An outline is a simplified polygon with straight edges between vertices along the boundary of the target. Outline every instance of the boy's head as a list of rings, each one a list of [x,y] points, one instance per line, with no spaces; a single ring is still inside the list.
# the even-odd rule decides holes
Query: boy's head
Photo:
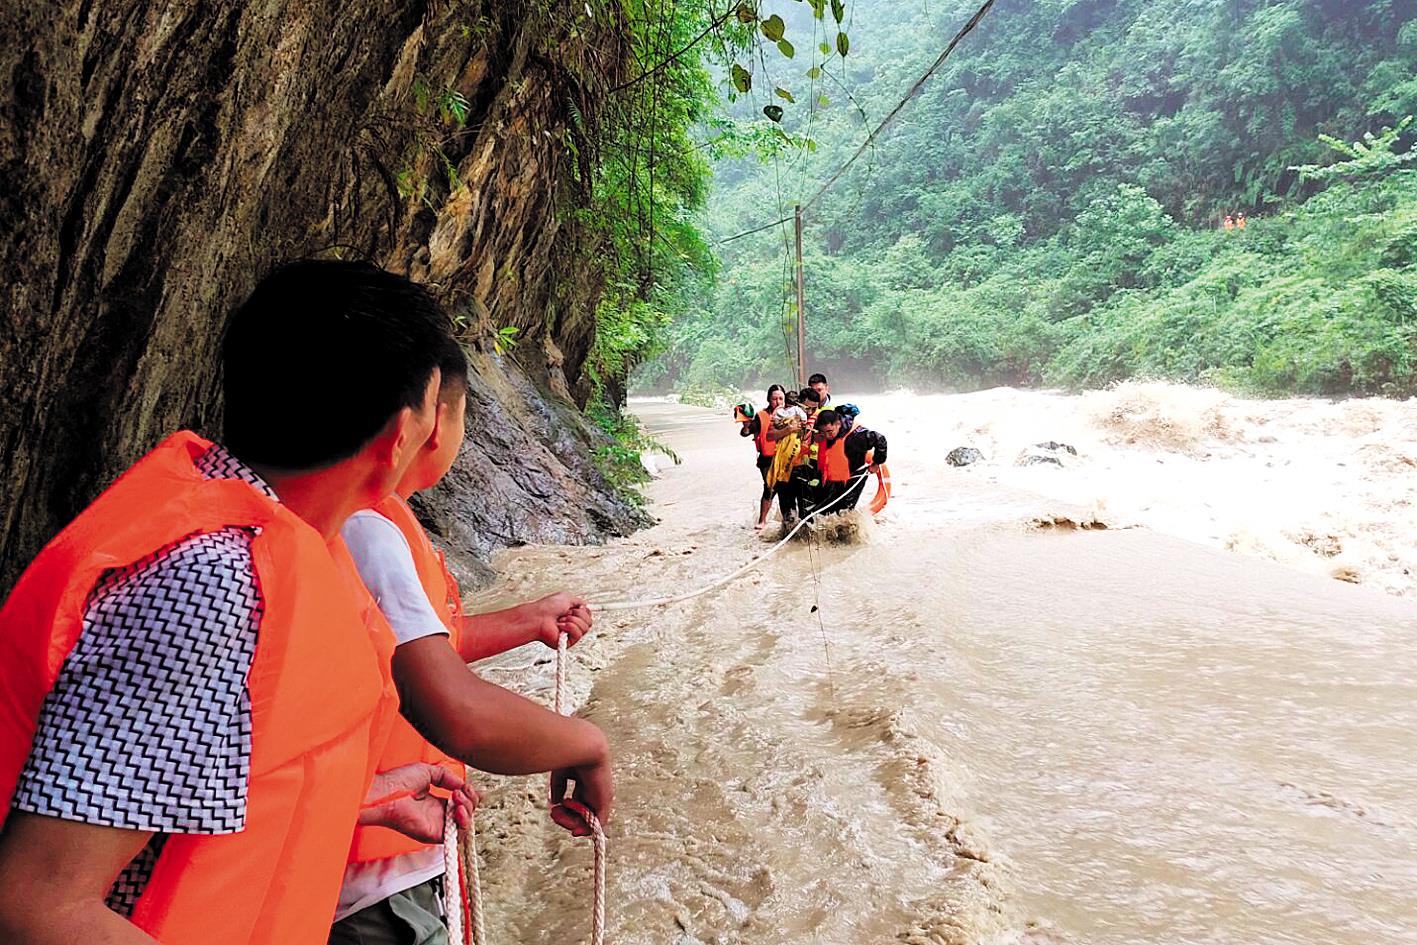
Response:
[[[815,429],[821,438],[828,440],[833,440],[839,435],[841,428],[841,417],[833,410],[827,409],[819,412],[816,417],[814,424]]]
[[[347,461],[359,461],[363,491],[391,491],[434,425],[439,363],[451,338],[450,320],[426,288],[367,263],[305,260],[282,266],[267,276],[229,320],[223,343],[224,443],[239,459],[267,470],[290,474],[317,472]]]
[[[825,403],[830,395],[829,387],[826,376],[821,373],[813,373],[808,380],[808,386],[816,391],[820,398],[820,402]]]
[[[433,428],[400,482],[397,491],[406,496],[436,484],[445,476],[455,461],[465,436],[468,370],[466,355],[460,343],[449,337],[439,360],[440,382]]]
[[[802,389],[799,393],[799,401],[803,407],[807,408],[809,411],[820,407],[822,402],[822,398],[818,391],[811,387],[807,387]]]

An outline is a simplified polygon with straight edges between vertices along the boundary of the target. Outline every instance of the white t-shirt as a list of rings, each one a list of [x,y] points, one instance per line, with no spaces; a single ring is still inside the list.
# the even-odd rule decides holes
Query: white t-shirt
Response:
[[[447,630],[434,609],[418,577],[410,546],[401,531],[391,521],[371,509],[355,513],[344,525],[341,532],[362,579],[378,603],[400,645]],[[335,922],[397,893],[444,874],[443,851],[440,845],[383,860],[348,864],[335,916]]]

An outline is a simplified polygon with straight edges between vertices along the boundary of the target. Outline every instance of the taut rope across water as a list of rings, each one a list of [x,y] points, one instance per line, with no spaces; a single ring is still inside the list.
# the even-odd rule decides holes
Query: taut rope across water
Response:
[[[699,597],[720,587],[747,572],[755,565],[769,557],[786,545],[809,520],[826,512],[850,495],[851,489],[847,488],[840,496],[803,517],[777,542],[770,548],[754,557],[741,567],[694,591],[674,596],[640,600],[612,601],[604,602],[592,600],[593,608],[603,612],[610,612],[673,604]],[[853,477],[847,481],[848,487],[866,478],[868,474],[864,472]]]

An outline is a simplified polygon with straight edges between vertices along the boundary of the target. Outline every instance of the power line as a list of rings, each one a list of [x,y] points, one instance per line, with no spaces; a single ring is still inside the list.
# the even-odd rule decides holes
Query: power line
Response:
[[[716,245],[721,245],[738,239],[746,236],[754,234],[794,220],[792,216],[786,216],[767,224],[745,231],[741,232],[720,240],[716,241]]]
[[[651,68],[647,69],[639,75],[610,89],[611,94],[621,91],[642,81],[656,74],[677,60],[706,37],[713,31],[725,23],[732,14],[736,11],[736,7],[730,9],[714,20],[700,33],[688,43],[677,51]]]
[[[921,77],[912,86],[901,100],[863,142],[854,154],[823,185],[812,198],[802,205],[804,211],[810,208],[845,172],[890,124],[904,107],[920,90],[926,82],[951,54],[963,37],[974,29],[993,5],[995,0],[986,0]]]
[[[802,204],[804,212],[818,200],[872,144],[945,61],[964,37],[975,28],[994,4],[995,0],[986,0],[921,77],[911,87],[899,102],[868,136],[853,155],[829,178],[811,199]],[[789,222],[793,217],[784,216],[777,220],[717,241],[719,245]]]

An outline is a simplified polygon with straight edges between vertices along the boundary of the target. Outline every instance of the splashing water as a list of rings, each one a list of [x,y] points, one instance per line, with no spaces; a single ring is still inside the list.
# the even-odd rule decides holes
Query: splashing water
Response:
[[[622,943],[1175,943],[1395,945],[1417,941],[1417,770],[1408,759],[1417,706],[1411,585],[1398,562],[1411,551],[1406,456],[1417,456],[1417,407],[1397,402],[1245,402],[1208,390],[1131,384],[1082,397],[1008,390],[955,396],[856,397],[864,423],[889,435],[895,495],[878,520],[787,546],[776,556],[713,594],[660,609],[604,615],[576,654],[571,691],[587,716],[605,728],[617,755],[620,809],[611,827],[610,940]],[[634,407],[682,459],[649,489],[659,526],[603,548],[517,548],[497,561],[505,580],[473,602],[480,610],[562,586],[642,599],[698,588],[763,550],[751,528],[759,488],[750,449],[722,415],[661,401]],[[492,939],[561,944],[585,939],[590,855],[545,822],[539,780],[501,779],[487,797],[485,878]],[[551,652],[531,646],[479,670],[540,698],[550,687]],[[1037,442],[1068,443],[1057,463],[1015,465]],[[980,448],[985,461],[957,470],[942,460],[954,445]],[[1352,568],[1361,586],[1330,579],[1337,567]]]

